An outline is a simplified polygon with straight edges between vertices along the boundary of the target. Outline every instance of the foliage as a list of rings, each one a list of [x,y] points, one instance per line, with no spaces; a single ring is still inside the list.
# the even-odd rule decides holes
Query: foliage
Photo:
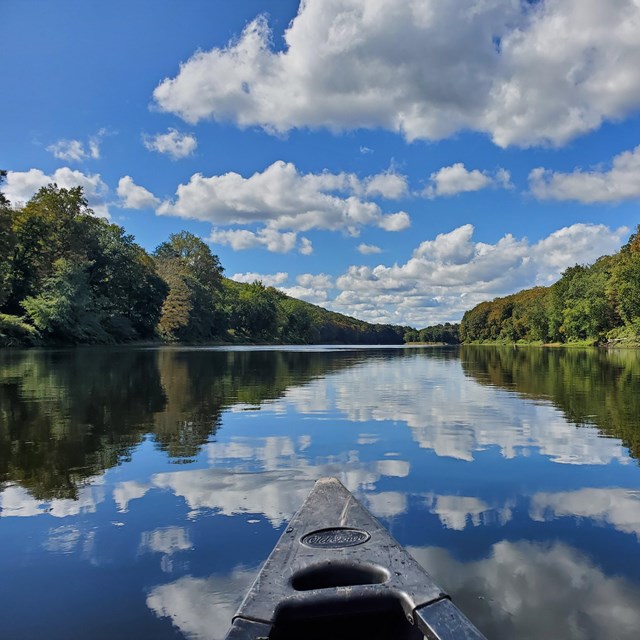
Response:
[[[404,341],[408,343],[413,342],[443,344],[459,344],[460,340],[459,333],[459,324],[446,323],[429,326],[419,330],[413,329],[408,329],[404,335]]]
[[[0,347],[26,345],[35,345],[39,344],[41,337],[37,329],[30,324],[26,323],[19,317],[6,314],[0,312]]]
[[[62,258],[54,263],[54,274],[43,282],[41,294],[34,296],[29,296],[22,303],[28,317],[43,336],[53,342],[84,343],[109,342],[109,337],[101,324],[102,317],[89,283],[88,263],[74,263]]]
[[[158,271],[168,286],[168,292],[162,306],[158,326],[158,332],[166,341],[202,342],[223,338],[227,323],[227,314],[223,306],[222,275],[223,270],[218,259],[204,242],[189,232],[170,235],[169,240],[161,244],[154,253]]]
[[[45,341],[74,343],[89,342],[112,342],[153,336],[167,287],[157,273],[154,262],[122,228],[95,216],[87,204],[81,188],[64,189],[52,184],[40,189],[24,207],[10,208],[3,196],[0,206],[0,250],[2,256],[0,311],[14,316],[26,312],[26,321],[39,330]],[[2,232],[4,219],[10,219],[10,233],[8,238]]]
[[[506,343],[525,342],[598,343],[605,342],[612,336],[621,341],[621,336],[637,341],[640,333],[640,224],[638,230],[617,254],[602,257],[590,266],[576,265],[565,270],[560,280],[550,287],[538,287],[480,304],[465,313],[460,328],[461,340],[468,343],[489,341]]]
[[[9,201],[0,190],[0,306],[2,306],[8,295],[9,281],[11,273],[11,265],[10,260],[14,245],[14,234],[12,228],[12,215]],[[0,170],[0,187],[6,176],[6,171]]]
[[[407,339],[454,341],[455,330],[447,325],[440,326],[437,339],[425,329],[421,333],[406,327],[370,324],[290,297],[259,282],[244,284],[225,279],[219,259],[201,239],[186,231],[171,235],[150,257],[121,227],[96,217],[88,206],[81,188],[64,189],[52,184],[39,190],[26,205],[13,208],[3,195],[0,199],[0,312],[16,318],[25,313],[17,322],[32,328],[21,332],[14,323],[11,337],[2,338],[5,343],[30,344],[37,334],[46,343],[106,343],[159,337],[168,342],[201,342],[224,341],[292,343],[402,344]]]
[[[231,324],[240,335],[266,341],[276,339],[279,327],[278,316],[278,292],[272,287],[266,287],[259,281],[240,288],[238,295],[231,301]]]

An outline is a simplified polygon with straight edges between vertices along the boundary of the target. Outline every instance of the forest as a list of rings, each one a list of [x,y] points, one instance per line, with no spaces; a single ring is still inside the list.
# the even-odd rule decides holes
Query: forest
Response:
[[[42,188],[25,205],[12,205],[0,190],[0,346],[87,344],[102,344],[159,340],[169,343],[385,344],[426,343],[447,344],[493,342],[511,343],[636,344],[640,342],[640,226],[618,253],[600,258],[592,265],[576,265],[565,270],[559,281],[548,287],[537,287],[479,304],[464,314],[461,324],[444,323],[420,329],[403,326],[372,324],[298,300],[260,282],[243,284],[224,277],[224,268],[205,242],[187,231],[173,234],[149,254],[121,227],[93,214],[80,188],[64,189],[52,184]],[[0,172],[0,187],[5,172]]]
[[[567,268],[557,282],[548,287],[537,287],[479,304],[464,314],[460,328],[460,338],[464,343],[485,342],[559,344],[622,344],[637,345],[640,341],[640,224],[626,244],[616,254],[600,257],[593,265],[577,265]]]
[[[23,206],[12,205],[0,191],[0,346],[78,344],[104,344],[151,340],[192,343],[299,343],[402,344],[407,327],[370,324],[290,297],[257,281],[251,284],[238,283],[224,277],[224,270],[218,258],[201,239],[188,232],[174,233],[150,255],[117,225],[95,216],[88,206],[81,188],[63,189],[53,184],[42,188]],[[6,172],[0,172],[0,188]]]

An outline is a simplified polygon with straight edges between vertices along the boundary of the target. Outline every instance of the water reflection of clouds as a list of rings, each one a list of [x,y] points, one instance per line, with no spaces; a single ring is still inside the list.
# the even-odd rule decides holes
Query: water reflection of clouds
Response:
[[[213,510],[223,515],[232,515],[260,513],[276,528],[288,521],[303,502],[316,479],[325,476],[336,476],[352,491],[366,488],[371,490],[382,476],[403,477],[409,472],[408,462],[400,460],[386,460],[367,463],[356,460],[338,461],[315,465],[307,464],[294,469],[269,470],[255,473],[242,473],[235,470],[215,469],[188,470],[156,474],[145,486],[135,482],[120,483],[114,490],[114,496],[121,512],[128,511],[130,500],[140,498],[152,489],[168,490],[184,499],[189,508],[192,517],[205,510]],[[381,506],[377,515],[389,515],[388,498],[377,498],[368,495],[372,507]],[[406,511],[406,499],[403,495],[401,501],[395,499],[393,514],[397,513],[397,504],[402,504],[402,512]]]
[[[477,383],[465,376],[459,361],[435,360],[419,355],[402,359],[402,366],[395,360],[372,359],[355,367],[343,370],[303,386],[288,389],[283,398],[262,408],[269,412],[285,405],[292,406],[297,412],[338,413],[353,422],[401,421],[411,427],[413,438],[421,448],[430,449],[440,456],[469,461],[473,460],[474,452],[496,445],[506,459],[528,455],[533,448],[557,463],[574,464],[607,464],[614,460],[624,464],[629,461],[628,453],[619,440],[601,437],[597,429],[590,427],[577,428],[565,420],[561,412],[549,404],[525,401],[515,394]],[[362,444],[368,442],[365,434]]]
[[[586,518],[610,525],[619,531],[626,533],[634,533],[640,540],[640,491],[617,488],[586,488],[570,492],[544,493],[537,493],[532,498],[530,508],[530,515],[533,520],[543,521],[566,516]]]
[[[156,587],[150,591],[147,597],[147,606],[159,617],[169,617],[176,628],[185,636],[194,640],[216,640],[224,638],[230,622],[246,591],[255,577],[257,570],[238,568],[226,576],[213,576],[206,578],[200,578],[185,576],[174,582]]]
[[[511,521],[514,505],[510,503],[500,506],[490,506],[484,501],[476,497],[449,495],[440,495],[430,494],[425,497],[430,513],[437,515],[441,522],[446,528],[461,531],[470,523],[475,527],[482,525],[498,524],[504,525]]]
[[[160,553],[170,555],[177,552],[191,549],[194,546],[190,539],[188,531],[184,528],[175,526],[156,529],[155,530],[142,532],[140,546],[141,552],[149,552]]]
[[[106,494],[105,488],[102,484],[103,478],[97,477],[91,479],[91,483],[79,488],[77,499],[63,499],[41,500],[34,498],[28,490],[16,484],[8,484],[0,494],[0,517],[14,516],[21,517],[29,517],[45,513],[60,518],[78,515],[82,513],[96,513],[97,505],[105,500]]]
[[[93,562],[96,532],[95,530],[83,530],[79,527],[74,525],[63,525],[58,527],[50,528],[46,538],[42,545],[45,550],[53,553],[66,554],[79,554],[84,558]]]
[[[370,511],[380,518],[390,518],[401,515],[407,512],[408,506],[407,495],[404,493],[388,491],[386,492],[370,493],[366,494],[365,499],[366,504]]]
[[[543,545],[524,541],[514,542],[502,541],[492,546],[490,557],[467,563],[458,561],[445,549],[432,547],[408,549],[416,558],[453,597],[456,603],[492,639],[546,640],[550,638],[611,638],[614,629],[616,640],[636,640],[640,626],[640,588],[624,578],[606,576],[587,556],[564,544]]]
[[[492,546],[490,555],[478,561],[466,562],[457,561],[446,549],[434,547],[410,547],[409,551],[453,597],[458,606],[490,637],[496,640],[546,640],[550,638],[609,638],[614,628],[617,640],[635,640],[640,623],[640,589],[624,578],[606,576],[586,555],[562,543],[548,544],[502,541]],[[159,617],[168,617],[181,633],[194,640],[216,640],[224,637],[228,624],[258,570],[239,567],[228,575],[203,578],[185,576],[174,582],[152,588],[147,597],[147,606]]]
[[[311,445],[310,436],[302,435],[294,439],[286,436],[271,436],[263,438],[235,438],[228,442],[214,442],[207,445],[206,456],[213,468],[184,470],[153,475],[148,483],[133,481],[119,483],[114,489],[114,498],[120,512],[127,512],[131,501],[141,498],[151,489],[165,489],[184,499],[193,517],[203,510],[214,510],[224,515],[261,513],[275,528],[289,520],[302,503],[316,478],[335,475],[350,491],[365,490],[372,491],[380,477],[405,478],[410,474],[410,462],[400,459],[386,459],[360,462],[357,450],[348,451],[311,461],[303,454]],[[406,512],[406,497],[390,493],[385,497],[367,496],[372,511],[381,517]]]

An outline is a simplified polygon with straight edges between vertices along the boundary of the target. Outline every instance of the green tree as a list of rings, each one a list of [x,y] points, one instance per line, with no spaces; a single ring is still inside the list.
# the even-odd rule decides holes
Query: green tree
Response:
[[[44,280],[54,274],[54,261],[63,257],[70,260],[85,260],[87,239],[82,227],[81,218],[93,215],[87,204],[81,188],[61,189],[53,184],[40,189],[25,206],[15,211],[13,217],[13,231],[15,239],[8,293],[4,308],[10,313],[20,313],[22,300],[29,296],[37,295]]]
[[[199,342],[216,339],[223,335],[227,326],[227,317],[223,299],[222,274],[223,270],[218,259],[204,242],[189,232],[184,231],[170,236],[169,240],[161,244],[154,253],[159,272],[168,286],[168,293],[162,307],[157,329],[166,340]]]
[[[261,340],[267,340],[275,337],[278,325],[278,316],[277,291],[271,287],[267,288],[258,280],[249,285],[243,287],[233,305],[231,318],[234,328],[244,336]]]
[[[2,307],[9,293],[9,287],[11,272],[11,261],[13,249],[15,241],[12,225],[12,213],[9,201],[1,190],[0,193],[0,308]],[[7,172],[0,169],[0,187],[5,180]]]
[[[54,265],[54,274],[44,280],[42,291],[39,295],[27,297],[22,304],[28,317],[42,334],[54,341],[77,343],[108,342],[109,338],[101,323],[102,315],[89,285],[89,263],[74,263],[64,259],[58,259]]]
[[[219,290],[224,270],[217,255],[212,254],[210,248],[198,237],[188,231],[182,231],[170,236],[168,241],[164,242],[155,249],[154,256],[159,260],[178,259],[189,272],[194,277],[206,288],[212,291]]]
[[[640,225],[638,225],[636,232],[631,236],[627,244],[623,246],[617,260],[613,263],[609,288],[609,292],[614,301],[617,312],[625,324],[633,327],[636,333],[640,333]]]
[[[153,261],[122,228],[96,216],[88,206],[81,188],[62,189],[53,184],[40,189],[24,207],[12,211],[12,228],[13,238],[4,306],[1,311],[16,315],[28,308],[32,311],[29,317],[36,326],[47,326],[44,335],[50,339],[74,341],[120,340],[153,336],[166,290],[166,285],[158,275]],[[92,311],[82,316],[89,324],[74,331],[57,323],[71,307],[66,308],[65,296],[72,287],[79,287],[78,296],[84,295]],[[101,321],[101,331],[94,324],[96,317]]]

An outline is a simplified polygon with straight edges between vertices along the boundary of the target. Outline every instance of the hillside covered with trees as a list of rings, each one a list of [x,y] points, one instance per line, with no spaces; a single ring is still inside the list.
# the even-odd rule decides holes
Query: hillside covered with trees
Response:
[[[25,206],[13,206],[0,192],[0,345],[102,344],[161,339],[166,342],[232,342],[402,344],[406,327],[371,324],[297,300],[259,282],[241,284],[225,278],[220,261],[203,241],[188,232],[173,234],[150,255],[117,225],[95,216],[87,204],[81,188],[65,189],[51,185],[41,188]]]
[[[497,342],[582,343],[625,343],[636,344],[640,342],[640,224],[637,229],[617,254],[600,257],[592,266],[576,265],[565,270],[561,278],[550,287],[538,287],[480,304],[464,314],[460,329],[461,340],[468,343],[491,341]]]

